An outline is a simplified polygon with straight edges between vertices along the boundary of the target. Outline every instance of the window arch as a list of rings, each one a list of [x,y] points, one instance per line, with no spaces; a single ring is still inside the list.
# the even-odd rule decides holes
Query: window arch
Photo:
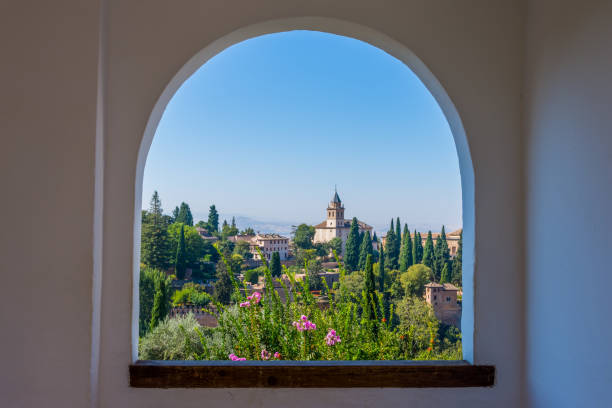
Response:
[[[250,38],[266,34],[295,30],[307,30],[327,32],[361,40],[383,50],[401,61],[418,76],[439,104],[449,124],[457,149],[461,178],[463,214],[463,255],[464,259],[463,268],[464,285],[466,289],[463,295],[464,309],[462,320],[463,332],[463,348],[464,358],[469,361],[473,361],[473,300],[471,290],[473,279],[474,201],[474,174],[467,139],[458,112],[442,86],[421,60],[403,45],[380,33],[366,27],[344,21],[326,18],[313,18],[310,17],[269,21],[237,30],[219,39],[203,49],[188,61],[171,80],[156,103],[148,120],[142,140],[138,156],[135,185],[135,231],[139,231],[143,175],[147,154],[158,124],[169,101],[185,80],[211,58],[230,46]],[[134,279],[134,287],[138,288],[139,265],[138,267],[140,235],[135,233]],[[137,333],[138,311],[138,294],[135,288],[132,313],[133,333]],[[133,358],[137,357],[137,342],[133,342]]]

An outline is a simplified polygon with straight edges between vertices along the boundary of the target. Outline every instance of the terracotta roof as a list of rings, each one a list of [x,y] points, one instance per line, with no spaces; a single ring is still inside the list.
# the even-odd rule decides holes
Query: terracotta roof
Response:
[[[264,240],[273,239],[283,239],[288,240],[289,238],[282,236],[278,234],[257,234],[256,239]]]
[[[431,282],[427,284],[426,283],[425,287],[434,288],[443,288],[443,290],[446,290],[451,291],[449,290],[454,290],[458,291],[460,289],[455,286],[455,285],[448,283],[441,284],[433,282]]]

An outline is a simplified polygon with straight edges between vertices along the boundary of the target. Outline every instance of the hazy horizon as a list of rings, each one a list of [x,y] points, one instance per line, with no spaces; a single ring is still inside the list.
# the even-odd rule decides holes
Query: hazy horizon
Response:
[[[358,217],[379,232],[387,231],[391,217],[398,217],[412,229],[438,231],[444,224],[448,232],[461,227],[461,191],[457,153],[448,124],[437,103],[421,82],[404,64],[380,50],[358,40],[316,32],[295,31],[258,37],[233,46],[214,57],[185,82],[169,103],[158,126],[145,167],[142,204],[147,209],[153,190],[159,191],[165,214],[184,201],[190,205],[195,221],[206,219],[209,206],[214,203],[222,218],[239,217],[238,228],[244,228],[241,222],[256,222],[278,229],[301,223],[317,224],[325,219],[325,210],[337,184],[339,194],[346,208],[345,218]]]

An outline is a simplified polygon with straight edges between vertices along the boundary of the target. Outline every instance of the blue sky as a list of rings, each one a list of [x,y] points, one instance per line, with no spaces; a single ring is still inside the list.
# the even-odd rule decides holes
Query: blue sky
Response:
[[[354,39],[317,32],[296,31],[257,37],[232,46],[211,59],[187,80],[170,101],[157,129],[146,163],[143,191],[143,207],[147,208],[153,191],[158,190],[166,213],[183,201],[189,204],[196,220],[206,217],[210,204],[214,203],[223,217],[240,216],[279,225],[322,222],[335,185],[345,205],[347,218],[355,216],[381,231],[387,228],[390,218],[399,216],[413,228],[438,230],[443,223],[450,229],[461,227],[461,190],[457,154],[448,124],[435,100],[421,82],[404,64],[379,49]]]

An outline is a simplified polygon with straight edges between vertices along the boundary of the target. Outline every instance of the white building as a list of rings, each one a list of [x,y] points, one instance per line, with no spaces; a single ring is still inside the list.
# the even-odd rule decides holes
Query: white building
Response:
[[[315,226],[315,230],[314,243],[321,243],[328,242],[335,237],[341,238],[343,247],[344,248],[350,229],[352,219],[344,219],[344,207],[336,191],[327,209],[327,219],[319,224]],[[358,220],[359,230],[360,234],[365,231],[372,233],[372,227],[365,223]]]
[[[258,249],[262,252],[266,260],[270,260],[273,253],[278,252],[281,260],[287,260],[289,256],[289,238],[276,234],[259,234],[255,235],[239,235],[228,238],[230,240],[236,243],[240,241],[245,241],[249,243],[250,252],[253,254],[253,259],[257,260],[261,260]]]

